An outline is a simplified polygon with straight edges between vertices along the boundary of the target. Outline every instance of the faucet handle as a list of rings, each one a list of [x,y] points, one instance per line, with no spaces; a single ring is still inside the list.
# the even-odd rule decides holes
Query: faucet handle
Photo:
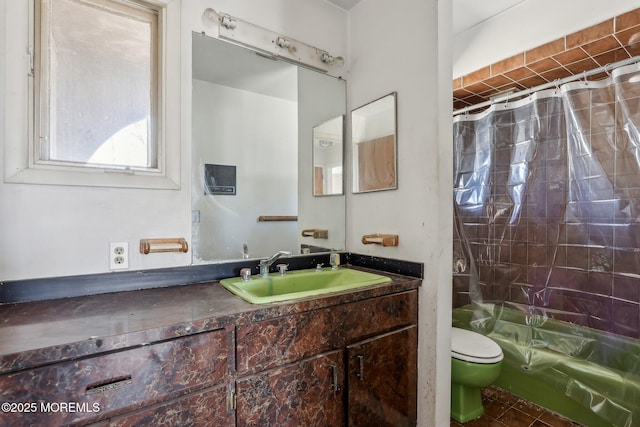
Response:
[[[324,263],[319,263],[316,265],[316,269],[315,270],[319,272],[320,271],[322,271],[322,266],[323,268]]]
[[[249,268],[243,268],[240,270],[240,274],[241,276],[243,281],[249,281],[251,277],[251,269]]]
[[[288,269],[288,264],[277,264],[276,267],[278,268],[279,272],[279,274],[283,276],[287,274],[286,273]]]
[[[333,252],[330,255],[330,264],[332,268],[332,270],[335,270],[339,268],[340,264],[340,254]]]

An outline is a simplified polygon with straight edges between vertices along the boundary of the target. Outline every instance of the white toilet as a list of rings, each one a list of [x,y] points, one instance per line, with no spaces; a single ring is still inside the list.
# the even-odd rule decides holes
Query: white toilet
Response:
[[[463,423],[478,417],[485,411],[482,405],[481,388],[488,386],[496,380],[500,373],[503,356],[502,350],[496,342],[485,336],[475,332],[453,327],[452,331],[451,346],[452,362],[451,371],[452,382],[451,387],[451,417],[457,421]]]

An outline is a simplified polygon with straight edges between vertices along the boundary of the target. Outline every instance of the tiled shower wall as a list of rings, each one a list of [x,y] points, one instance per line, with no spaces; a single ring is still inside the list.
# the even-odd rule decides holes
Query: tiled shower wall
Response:
[[[616,93],[612,89],[577,90],[563,100],[559,97],[543,97],[526,106],[507,110],[497,110],[488,125],[462,121],[453,125],[456,142],[456,233],[454,237],[454,308],[476,300],[495,301],[527,310],[542,311],[554,318],[634,338],[640,338],[640,154],[637,125],[640,121],[640,83],[626,81],[624,95],[616,102]],[[568,139],[566,127],[573,127],[572,121],[566,121],[563,103],[567,101],[575,107],[572,111],[580,128]],[[488,135],[494,141],[491,146],[480,141]],[[631,119],[622,115],[624,109],[632,115]]]
[[[454,110],[481,103],[501,93],[529,88],[590,70],[635,56],[640,55],[640,8],[639,8],[530,50],[516,55],[453,80],[453,98]],[[606,72],[590,77],[590,80],[598,80],[606,77]]]

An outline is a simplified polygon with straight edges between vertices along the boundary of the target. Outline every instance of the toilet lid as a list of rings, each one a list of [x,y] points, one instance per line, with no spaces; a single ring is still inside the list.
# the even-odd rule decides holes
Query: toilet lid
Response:
[[[452,357],[461,360],[473,363],[490,364],[500,362],[503,358],[502,350],[496,342],[485,336],[475,332],[454,327],[452,330],[451,347]]]

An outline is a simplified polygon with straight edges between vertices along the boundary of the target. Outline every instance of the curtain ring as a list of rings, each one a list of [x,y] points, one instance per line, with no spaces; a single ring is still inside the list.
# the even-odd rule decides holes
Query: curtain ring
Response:
[[[612,64],[608,63],[606,65],[605,63],[604,69],[605,73],[609,76],[607,77],[611,77],[611,74],[609,70],[609,66]]]

